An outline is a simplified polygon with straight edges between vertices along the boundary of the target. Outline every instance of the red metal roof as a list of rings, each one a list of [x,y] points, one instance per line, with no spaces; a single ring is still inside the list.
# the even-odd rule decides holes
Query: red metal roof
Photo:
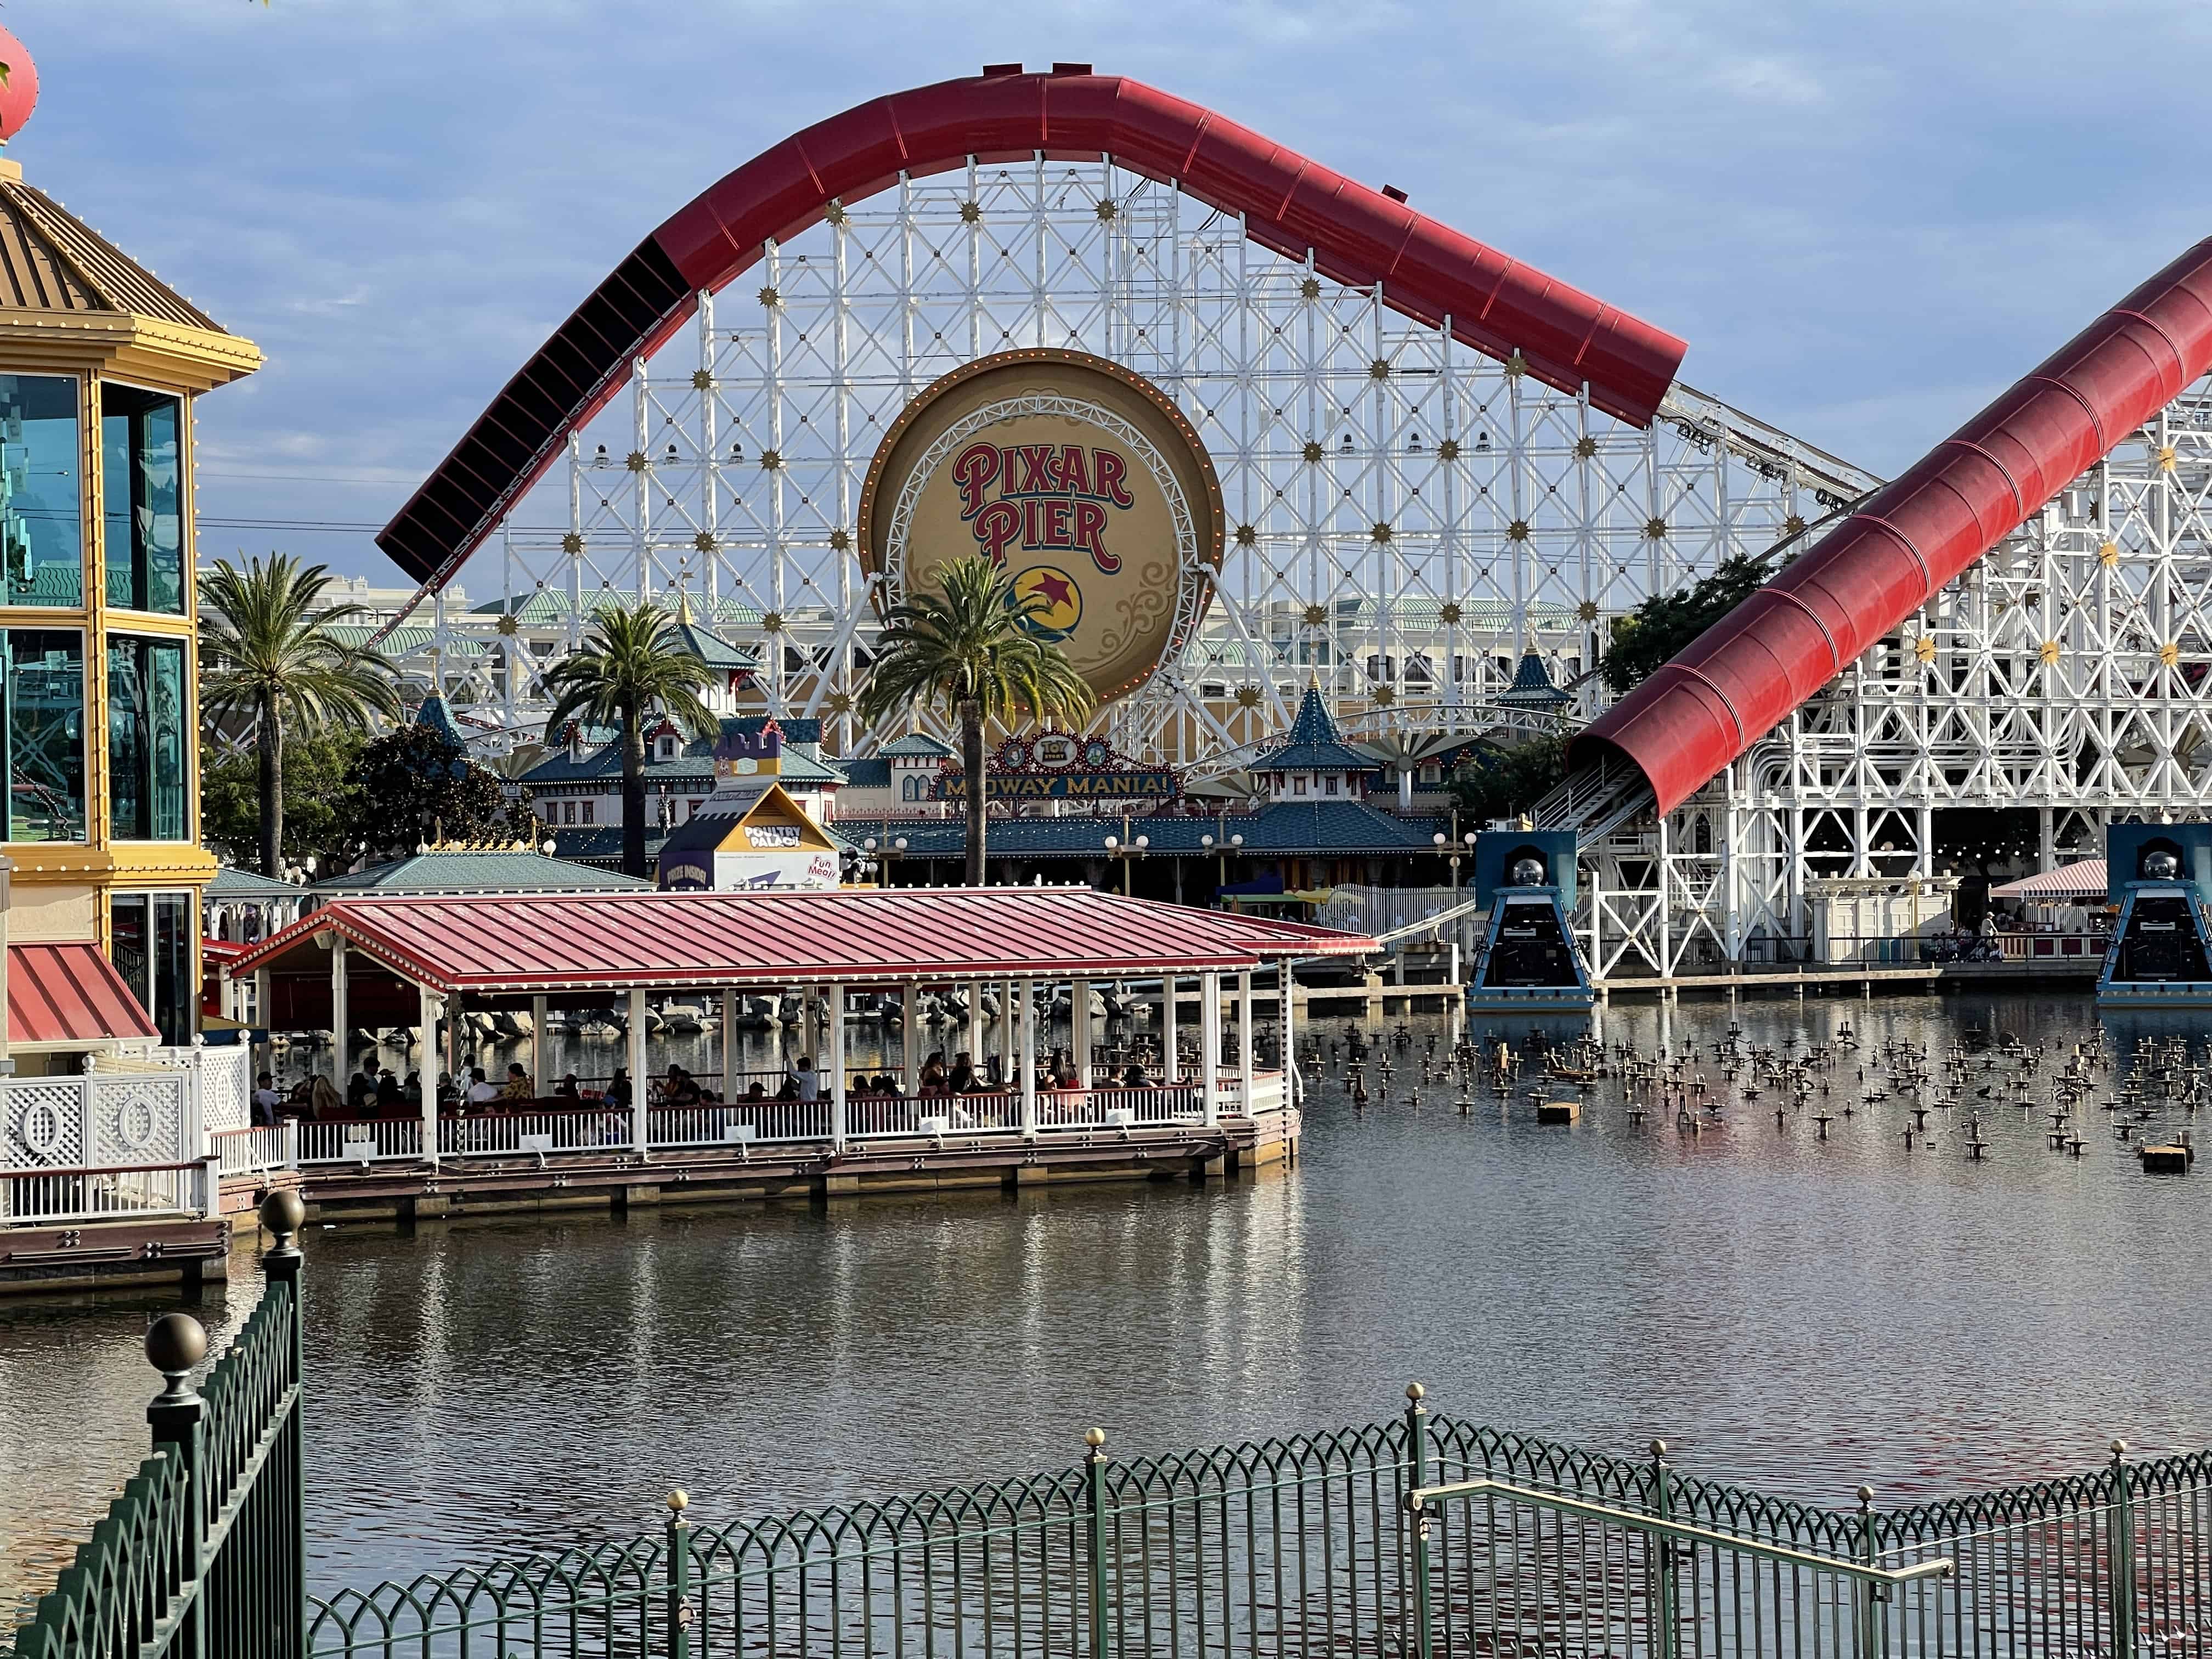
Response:
[[[848,889],[805,892],[659,892],[349,898],[336,901],[241,955],[229,971],[319,969],[329,962],[314,939],[331,931],[402,976],[443,992],[530,992],[605,988],[711,987],[1007,976],[1106,977],[1166,970],[1237,972],[1286,957],[1361,955],[1380,948],[1365,935],[1114,896],[1084,888]]]
[[[1105,156],[1241,218],[1244,234],[1347,284],[1375,286],[1381,301],[1500,359],[1517,358],[1534,377],[1639,427],[1650,422],[1686,349],[1685,342],[1212,112],[1125,76],[989,72],[884,96],[811,126],[740,166],[663,223],[556,329],[376,539],[410,575],[440,586],[561,452],[562,440],[624,386],[633,360],[650,354],[693,313],[701,290],[718,291],[763,257],[766,247],[817,223],[830,208],[965,161]]]
[[[145,1009],[99,946],[88,943],[9,945],[7,994],[9,1042],[15,1044],[85,1042],[103,1039],[152,1039],[160,1036]]]
[[[1595,765],[1609,748],[1630,759],[1651,785],[1662,815],[1671,811],[2131,434],[2212,367],[2212,239],[2204,240],[2148,279],[1898,478],[1869,498],[1829,535],[1712,626],[1570,742],[1571,764]]]

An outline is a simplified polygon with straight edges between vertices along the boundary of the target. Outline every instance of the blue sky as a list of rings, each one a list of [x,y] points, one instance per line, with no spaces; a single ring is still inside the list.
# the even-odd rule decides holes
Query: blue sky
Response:
[[[2212,228],[2194,115],[2212,62],[2212,8],[2190,5],[1668,4],[1620,0],[1515,6],[1320,3],[754,3],[708,0],[9,0],[0,13],[40,64],[40,109],[9,150],[30,177],[269,354],[266,368],[201,406],[203,516],[382,523],[553,325],[659,221],[726,171],[798,128],[879,93],[1012,61],[1087,60],[1206,104],[1357,179],[1407,188],[1417,208],[1686,337],[1686,381],[1879,471],[1901,467],[2106,305]],[[282,546],[382,581],[398,579],[368,535],[207,530],[204,555]]]

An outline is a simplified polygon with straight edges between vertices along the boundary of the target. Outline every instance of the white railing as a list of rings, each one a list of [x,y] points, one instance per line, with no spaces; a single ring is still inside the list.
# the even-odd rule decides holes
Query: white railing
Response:
[[[211,1158],[204,1163],[179,1163],[100,1169],[53,1169],[31,1173],[0,1172],[0,1223],[20,1224],[204,1216],[212,1214],[221,1179]]]
[[[436,1139],[441,1160],[635,1152],[635,1120],[625,1107],[590,1102],[581,1106],[441,1116]],[[647,1151],[690,1151],[732,1147],[825,1147],[833,1140],[834,1105],[827,1097],[815,1101],[745,1100],[648,1109],[646,1121]],[[1020,1094],[1003,1090],[991,1093],[896,1097],[850,1097],[845,1119],[847,1141],[1004,1136],[1022,1132]],[[1167,1085],[1039,1091],[1036,1098],[1036,1125],[1041,1133],[1191,1127],[1204,1121],[1203,1089],[1194,1081]],[[298,1165],[327,1169],[422,1159],[421,1120],[411,1119],[304,1122],[295,1125]],[[1222,1116],[1262,1116],[1285,1109],[1282,1074],[1267,1071],[1254,1077],[1249,1110],[1239,1080],[1224,1078],[1218,1086],[1218,1107]]]
[[[392,1119],[361,1121],[305,1121],[299,1123],[299,1159],[301,1165],[365,1164],[393,1160],[420,1160],[422,1157],[422,1124],[419,1119]]]
[[[301,1125],[295,1121],[280,1125],[219,1130],[211,1134],[212,1151],[222,1176],[260,1176],[298,1167]]]

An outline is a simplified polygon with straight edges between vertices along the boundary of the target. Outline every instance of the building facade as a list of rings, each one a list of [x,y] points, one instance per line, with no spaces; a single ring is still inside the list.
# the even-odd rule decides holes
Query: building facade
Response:
[[[169,1044],[190,1043],[197,995],[202,895],[217,866],[199,840],[192,467],[196,398],[257,368],[261,355],[29,182],[19,161],[0,158],[0,712],[11,873],[6,928],[10,944],[90,944],[112,960]]]

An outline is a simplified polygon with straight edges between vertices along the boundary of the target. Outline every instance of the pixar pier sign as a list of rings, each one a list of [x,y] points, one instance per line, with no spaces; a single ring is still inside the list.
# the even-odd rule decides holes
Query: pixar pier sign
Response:
[[[953,370],[919,394],[892,425],[871,465],[860,499],[860,555],[883,607],[935,586],[939,564],[981,554],[1003,574],[1019,627],[1034,637],[1056,644],[1103,703],[1132,691],[1196,635],[1219,567],[1223,544],[1220,485],[1195,433],[1169,398],[1133,371],[1103,359],[1038,347],[997,354]]]
[[[980,548],[994,563],[1004,566],[1012,548],[1025,553],[1068,551],[1085,553],[1101,574],[1118,574],[1122,560],[1105,545],[1109,507],[1126,512],[1136,504],[1127,483],[1127,462],[1116,450],[1073,444],[1028,443],[1015,447],[975,441],[960,452],[950,469],[961,501],[961,514]]]

